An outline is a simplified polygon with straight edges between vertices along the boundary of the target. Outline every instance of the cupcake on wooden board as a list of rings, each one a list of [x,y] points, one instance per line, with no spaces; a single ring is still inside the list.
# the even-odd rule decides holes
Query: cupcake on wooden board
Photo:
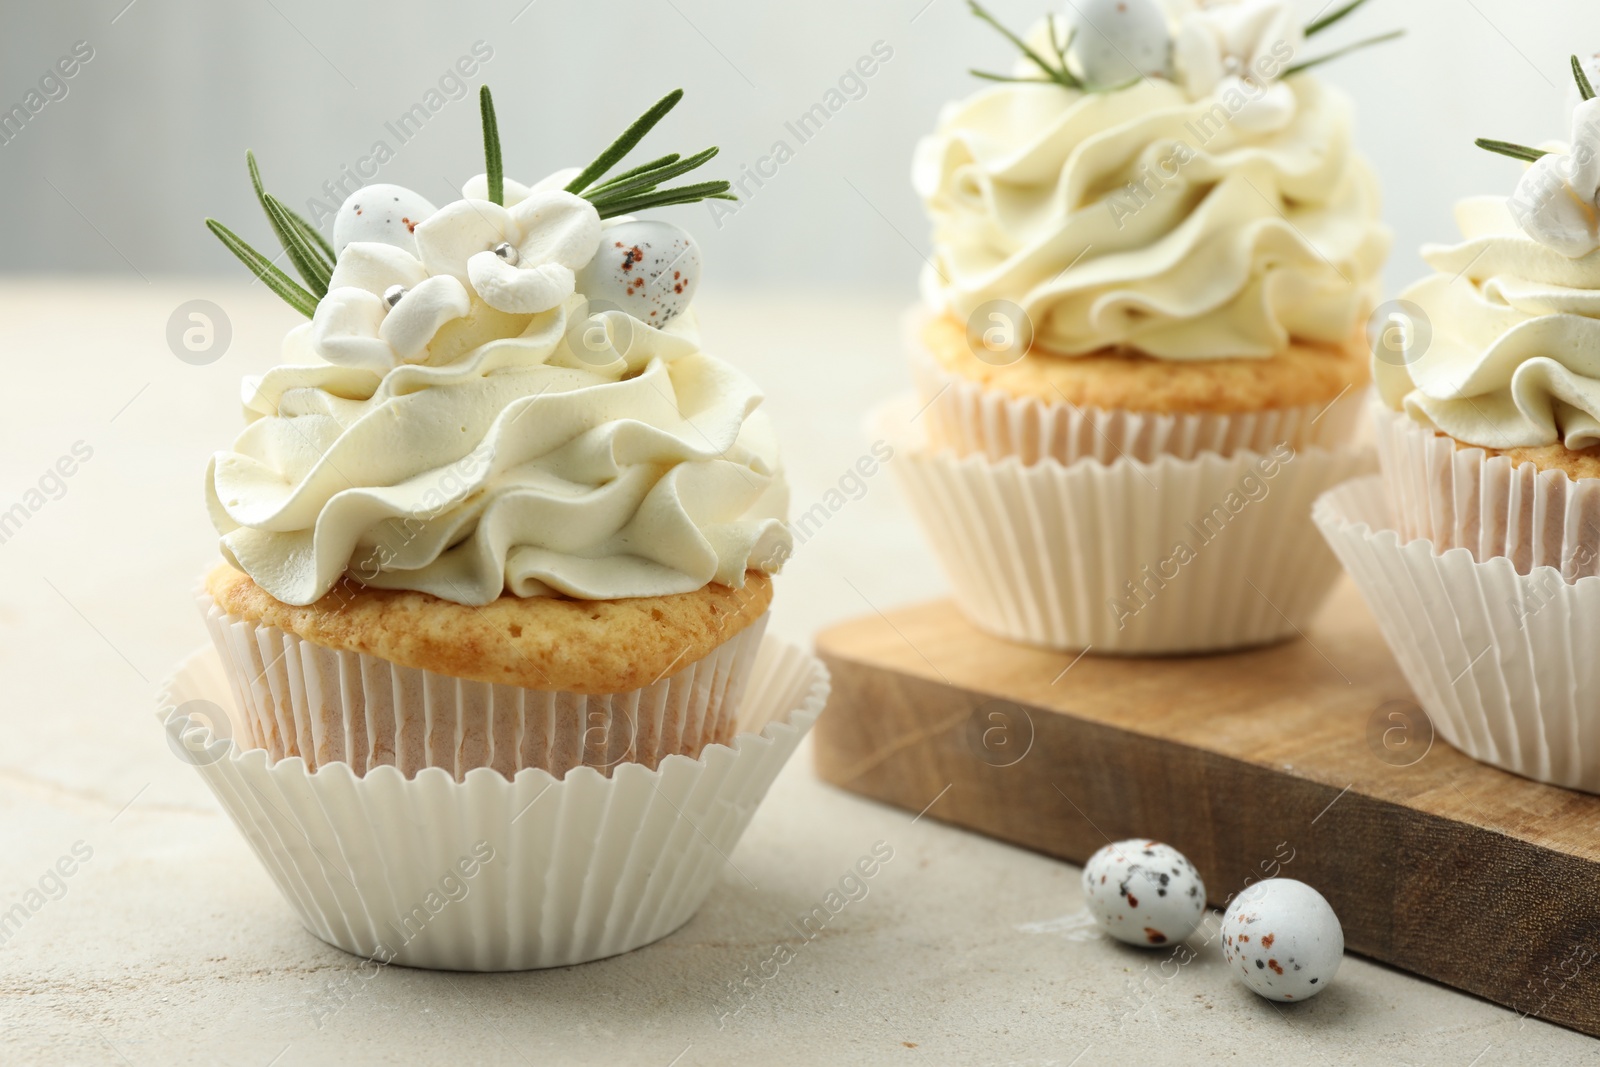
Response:
[[[927,446],[899,465],[966,610],[982,628],[1046,647],[1137,653],[1201,652],[1267,643],[1293,634],[1321,602],[1338,571],[1305,516],[1317,493],[1361,470],[1367,458],[1352,444],[1370,374],[1365,331],[1390,243],[1372,170],[1354,147],[1350,103],[1308,71],[1349,47],[1306,57],[1307,45],[1359,4],[1303,26],[1285,0],[1159,4],[1154,0],[1079,3],[1019,37],[973,2],[973,12],[1008,37],[1022,55],[1009,74],[974,73],[994,84],[947,108],[917,151],[913,177],[933,224],[933,254],[923,275],[924,305],[912,318],[911,353],[920,396],[915,423]]]
[[[770,577],[789,552],[784,478],[760,391],[743,373],[701,349],[692,303],[702,264],[697,244],[678,226],[632,216],[651,207],[727,195],[727,182],[664,185],[704,163],[716,150],[609,174],[679,97],[665,99],[592,165],[525,186],[502,176],[493,108],[484,96],[489,171],[467,183],[462,200],[437,208],[411,189],[375,184],[352,194],[337,214],[332,244],[265,192],[261,200],[303,283],[288,278],[219,223],[212,229],[307,320],[284,340],[285,364],[243,385],[248,428],[210,464],[206,494],[226,562],[207,578],[202,601],[217,646],[226,659],[250,743],[314,769],[338,760],[363,773],[374,767],[443,768],[459,779],[480,766],[511,776],[533,766],[559,777],[575,766],[647,765],[730,742],[773,592]]]
[[[1424,247],[1423,256],[1436,273],[1405,291],[1390,327],[1391,346],[1378,348],[1374,364],[1382,405],[1378,417],[1380,453],[1401,534],[1431,540],[1440,551],[1463,547],[1482,560],[1504,555],[1522,574],[1552,566],[1568,581],[1600,573],[1600,313],[1600,102],[1586,96],[1571,113],[1572,141],[1535,148],[1485,139],[1479,144],[1528,164],[1513,196],[1467,198],[1455,210],[1462,243]],[[1589,94],[1587,73],[1575,61],[1574,71]]]
[[[1455,211],[1463,242],[1423,248],[1435,273],[1403,292],[1373,358],[1380,403],[1374,406],[1383,476],[1345,486],[1320,501],[1315,516],[1368,600],[1421,703],[1444,737],[1473,756],[1539,780],[1600,792],[1600,667],[1592,651],[1600,630],[1600,401],[1600,109],[1588,74],[1575,57],[1571,69],[1581,100],[1572,112],[1572,141],[1534,148],[1501,141],[1479,141],[1480,146],[1525,162],[1527,168],[1512,196],[1468,198]]]

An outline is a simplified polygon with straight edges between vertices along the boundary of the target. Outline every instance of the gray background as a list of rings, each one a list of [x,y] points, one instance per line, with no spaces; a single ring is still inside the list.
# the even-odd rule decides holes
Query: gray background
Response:
[[[0,106],[9,109],[76,40],[90,41],[96,56],[0,155],[1,270],[15,272],[203,273],[240,270],[200,224],[214,214],[263,245],[270,242],[245,180],[243,152],[255,148],[271,189],[297,207],[380,137],[396,143],[383,127],[417,101],[479,39],[495,50],[480,74],[497,92],[509,174],[531,178],[587,159],[651,101],[681,84],[689,99],[646,145],[662,152],[721,144],[720,177],[765,154],[790,120],[814,104],[876,40],[892,46],[895,57],[736,215],[716,227],[703,204],[676,210],[707,246],[708,284],[912,293],[927,230],[908,181],[909,154],[943,102],[974,90],[967,66],[995,67],[1012,58],[1009,46],[968,14],[962,0],[812,0],[804,5],[698,0],[490,0],[467,4],[401,0],[361,5],[291,0],[226,5],[189,0],[98,0],[92,3],[7,5],[0,17]],[[1417,245],[1453,235],[1449,205],[1462,194],[1511,191],[1517,165],[1471,148],[1474,135],[1529,141],[1564,135],[1565,59],[1575,49],[1600,49],[1600,20],[1579,0],[1375,0],[1355,18],[1314,42],[1307,54],[1400,25],[1411,30],[1407,40],[1343,60],[1325,73],[1357,98],[1360,140],[1382,174],[1398,243],[1388,282],[1395,289],[1421,274]],[[380,174],[443,203],[462,179],[483,169],[475,102],[469,97],[447,104]],[[1040,16],[1041,0],[993,0],[991,7],[1015,27]],[[1326,1],[1305,0],[1308,18]]]

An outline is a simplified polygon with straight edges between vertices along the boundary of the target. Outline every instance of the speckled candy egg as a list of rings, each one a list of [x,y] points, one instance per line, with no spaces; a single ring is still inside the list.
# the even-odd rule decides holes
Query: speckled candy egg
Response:
[[[1105,846],[1093,855],[1084,867],[1083,882],[1090,912],[1109,935],[1129,944],[1144,947],[1155,947],[1184,940],[1198,927],[1205,910],[1206,894],[1203,882],[1192,863],[1173,847],[1144,839],[1133,839]]]
[[[1172,43],[1167,17],[1156,0],[1075,0],[1067,14],[1067,24],[1074,32],[1069,54],[1071,69],[1092,89],[1109,89],[1125,85],[1143,76],[1165,74],[1169,67]]]
[[[691,303],[700,276],[701,260],[699,247],[686,231],[671,224],[654,220],[635,220],[603,229],[600,248],[592,261],[577,274],[577,290],[591,300],[611,304],[639,320],[659,329],[678,315]]]
[[[351,242],[369,242],[393,245],[416,255],[418,251],[413,232],[416,226],[437,211],[432,203],[413,191],[396,185],[377,184],[364,187],[349,197],[339,209],[334,221],[334,247],[338,254]]]
[[[1300,1001],[1315,996],[1328,986],[1342,962],[1344,939],[1341,924],[1327,900],[1314,888],[1293,879],[1271,879],[1248,887],[1226,909],[1221,928],[1225,958],[1232,969],[1255,993],[1274,1001]]]

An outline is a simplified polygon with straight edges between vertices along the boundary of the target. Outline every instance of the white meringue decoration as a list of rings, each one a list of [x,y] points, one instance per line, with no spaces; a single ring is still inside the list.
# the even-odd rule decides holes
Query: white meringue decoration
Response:
[[[518,314],[540,313],[558,306],[575,291],[574,272],[588,264],[598,248],[602,229],[599,216],[592,203],[562,190],[532,192],[508,209],[484,200],[463,200],[445,207],[416,229],[421,262],[431,274],[445,274],[470,283],[484,302],[500,311]],[[518,262],[513,265],[492,250],[504,242],[518,249]]]
[[[1600,98],[1580,103],[1572,112],[1572,143],[1563,150],[1554,151],[1534,162],[1524,174],[1508,204],[1512,217],[1527,236],[1575,260],[1600,250]]]
[[[348,245],[357,242],[382,243],[401,249],[415,256],[417,249],[413,234],[415,228],[438,210],[430,201],[410,189],[390,184],[375,184],[361,188],[344,201],[335,217],[333,241],[336,255],[341,256]]]
[[[327,295],[319,302],[312,321],[312,348],[328,362],[384,373],[402,363],[424,361],[427,346],[445,323],[469,314],[471,296],[457,279],[447,276],[429,277],[421,262],[399,248],[380,243],[356,242],[347,245],[337,262]],[[406,291],[391,307],[386,295],[397,285]]]
[[[382,373],[395,365],[394,351],[378,334],[388,310],[383,298],[361,288],[344,287],[330,290],[319,302],[311,323],[314,350],[330,363]]]
[[[579,168],[567,168],[555,172],[531,186],[525,185],[508,178],[503,179],[503,206],[509,208],[519,203],[532,193],[562,190],[575,179],[580,172]],[[489,200],[487,175],[479,174],[468,180],[462,188],[462,198],[469,200]]]
[[[1242,0],[1238,3],[1220,4],[1189,11],[1182,17],[1174,47],[1174,62],[1179,80],[1192,100],[1216,97],[1228,105],[1232,123],[1245,133],[1270,133],[1285,128],[1295,116],[1295,95],[1279,79],[1304,44],[1304,31],[1289,0]]]
[[[379,329],[379,335],[390,347],[400,362],[422,362],[428,346],[444,323],[466,316],[470,310],[470,296],[460,282],[448,276],[434,276],[409,289],[389,311]]]

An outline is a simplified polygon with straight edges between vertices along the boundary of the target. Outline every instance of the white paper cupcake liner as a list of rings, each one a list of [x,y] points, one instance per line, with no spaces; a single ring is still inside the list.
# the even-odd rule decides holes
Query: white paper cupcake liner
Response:
[[[1168,456],[1149,463],[1123,459],[1111,464],[1003,461],[930,450],[908,417],[916,405],[905,401],[879,413],[880,432],[897,446],[893,469],[953,586],[958,605],[978,628],[1012,640],[1063,651],[1153,655],[1224,651],[1275,642],[1303,629],[1337,579],[1338,565],[1309,520],[1310,505],[1324,490],[1375,467],[1369,449],[1309,449],[1293,454],[1268,475],[1265,457],[1249,452],[1184,460]]]
[[[1331,403],[1240,414],[1162,414],[1104,410],[1012,396],[947,371],[921,341],[929,312],[915,309],[906,318],[907,343],[914,380],[926,410],[921,420],[932,448],[950,448],[960,455],[981,455],[997,462],[1014,456],[1027,466],[1049,458],[1066,465],[1090,458],[1108,465],[1124,458],[1150,463],[1165,455],[1190,460],[1205,454],[1269,453],[1280,443],[1287,443],[1298,452],[1313,448],[1334,449],[1351,444],[1357,436],[1369,389],[1351,390]]]
[[[1555,567],[1541,567],[1522,575],[1505,555],[1478,561],[1461,547],[1440,552],[1431,541],[1404,537],[1397,529],[1381,478],[1367,477],[1336,488],[1316,502],[1314,519],[1358,586],[1424,711],[1445,740],[1475,759],[1541,782],[1600,793],[1600,630],[1600,578],[1567,582]]]
[[[1397,529],[1405,540],[1426,539],[1440,551],[1463,547],[1479,562],[1504,556],[1521,575],[1543,567],[1554,568],[1569,582],[1600,573],[1600,479],[1574,480],[1559,470],[1541,471],[1530,462],[1517,466],[1506,456],[1490,457],[1483,448],[1460,448],[1454,439],[1439,435],[1405,415],[1376,404],[1373,408],[1381,464]]]
[[[475,768],[490,767],[509,778],[526,768],[540,768],[559,778],[577,766],[590,766],[606,774],[625,761],[653,767],[672,753],[696,757],[707,744],[728,742],[735,731],[739,705],[766,626],[766,614],[701,659],[642,689],[601,696],[535,690],[461,679],[392,663],[374,656],[322,647],[288,632],[225,614],[206,593],[198,598],[214,643],[227,668],[236,706],[241,710],[240,741],[264,749],[273,761],[300,756],[311,770],[339,761],[359,775],[390,764],[410,778],[426,767],[440,767],[459,779]]]
[[[299,757],[273,761],[266,751],[225,743],[206,751],[204,729],[187,730],[197,700],[227,707],[232,696],[219,655],[208,648],[183,663],[158,697],[161,716],[172,736],[184,735],[196,767],[308,930],[330,944],[381,963],[452,970],[503,971],[570,965],[626,952],[670,934],[698,910],[766,792],[826,703],[829,676],[820,662],[796,648],[768,638],[752,666],[749,692],[732,746],[710,745],[698,759],[669,755],[656,771],[628,762],[608,778],[590,768],[578,768],[559,781],[540,769],[523,770],[512,779],[482,767],[458,782],[442,769],[429,767],[410,780],[392,766],[379,766],[361,778],[340,762],[311,773]]]

